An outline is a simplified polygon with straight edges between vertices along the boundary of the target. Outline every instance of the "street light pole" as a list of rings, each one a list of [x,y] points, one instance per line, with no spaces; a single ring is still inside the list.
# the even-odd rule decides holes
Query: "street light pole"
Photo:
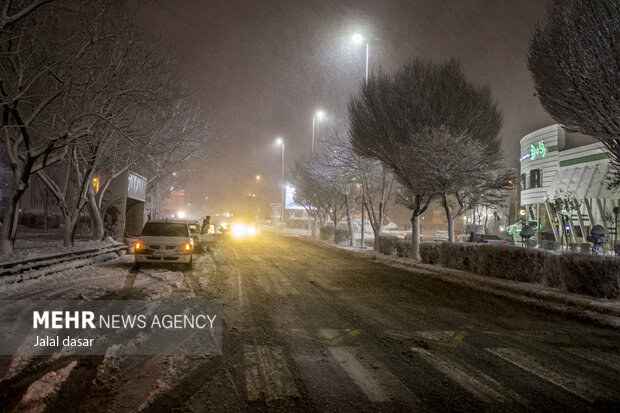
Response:
[[[315,145],[315,133],[317,117],[319,121],[323,118],[324,114],[323,112],[319,110],[313,114],[312,123],[312,136],[311,153],[314,153]]]
[[[366,45],[366,57],[365,64],[366,62],[365,69],[365,79],[366,85],[368,82],[369,64],[369,42],[367,42]]]
[[[362,187],[362,196],[361,209],[362,207],[361,216],[361,248],[365,248],[365,194],[366,188],[364,183],[364,179],[361,179]],[[365,71],[365,84],[369,83],[368,82],[369,66],[369,41],[366,41]],[[353,37],[353,41],[356,43],[360,43],[365,39],[359,34],[355,34]],[[350,235],[353,236],[353,234]]]
[[[278,138],[276,142],[277,144],[281,145],[281,223],[284,224],[285,199],[284,175],[284,141],[282,138]]]

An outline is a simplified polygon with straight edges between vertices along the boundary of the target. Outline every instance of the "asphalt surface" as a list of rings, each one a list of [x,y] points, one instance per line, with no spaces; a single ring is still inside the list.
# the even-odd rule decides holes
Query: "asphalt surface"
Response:
[[[183,272],[185,289],[200,298],[221,300],[223,304],[223,355],[172,360],[159,357],[124,357],[111,366],[100,357],[82,358],[62,389],[47,403],[47,411],[233,411],[468,411],[620,411],[620,330],[603,327],[551,313],[409,271],[392,268],[348,252],[295,238],[264,233],[247,240],[223,239],[214,250],[196,257],[194,270]],[[35,378],[63,365],[58,359],[35,362],[13,379],[0,382],[3,403],[12,411],[22,393]],[[126,280],[115,294],[123,298],[146,298],[143,291],[132,287],[134,276],[127,263],[118,263],[117,271],[126,271]],[[174,378],[161,379],[163,365],[178,364]]]

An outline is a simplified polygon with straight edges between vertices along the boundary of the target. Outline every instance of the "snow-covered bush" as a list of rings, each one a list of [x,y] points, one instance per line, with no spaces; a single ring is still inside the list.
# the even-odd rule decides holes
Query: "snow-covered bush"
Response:
[[[439,264],[439,244],[432,242],[421,242],[420,245],[420,255],[423,263],[428,264]]]
[[[334,232],[334,228],[333,225],[322,225],[320,229],[320,239],[323,240],[329,240],[333,239]]]
[[[620,297],[620,259],[613,257],[605,257],[593,255],[577,254],[566,254],[562,255],[552,255],[547,258],[545,264],[545,284],[564,289],[569,292],[584,294],[604,298],[615,298]]]
[[[410,257],[411,253],[411,242],[410,240],[398,239],[396,243],[396,252],[399,258],[400,257],[406,257],[406,258]]]
[[[422,243],[419,248],[424,263],[441,265],[449,268],[471,272],[480,275],[523,282],[537,283],[575,293],[586,294],[598,297],[615,298],[620,297],[620,258],[589,255],[576,253],[566,254],[554,254],[543,250],[517,247],[462,243]]]
[[[384,236],[378,236],[378,248],[380,252],[386,255],[394,255],[396,251],[396,244],[399,239],[397,236],[389,235]]]
[[[348,229],[337,228],[334,232],[334,243],[338,243],[349,240],[349,233]]]

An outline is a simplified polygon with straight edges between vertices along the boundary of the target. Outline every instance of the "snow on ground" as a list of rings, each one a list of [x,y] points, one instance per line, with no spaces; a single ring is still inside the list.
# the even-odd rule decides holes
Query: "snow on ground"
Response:
[[[73,361],[66,366],[56,371],[49,372],[29,386],[26,392],[16,407],[15,411],[34,413],[38,413],[43,412],[46,408],[46,400],[54,395],[60,388],[69,376],[74,367],[77,365],[77,361]]]
[[[26,275],[34,272],[36,274],[38,270],[25,273],[24,277],[27,281],[21,282],[9,282],[14,277],[19,277],[23,275],[4,277],[0,278],[0,299],[51,299],[95,299],[111,292],[118,292],[125,280],[133,263],[133,255],[124,255],[100,265],[90,265],[79,268],[71,268],[48,275],[39,276],[37,278]]]
[[[14,246],[14,251],[12,255],[0,255],[0,263],[5,263],[9,262],[31,260],[43,256],[74,252],[98,248],[113,245],[120,245],[121,243],[110,238],[100,241],[76,241],[73,247],[63,247],[63,240],[54,240],[38,239],[17,239]]]
[[[152,267],[154,268],[142,267],[136,276],[133,286],[133,294],[143,299],[149,299],[156,300],[168,298],[195,298],[195,294],[191,290],[185,282],[183,274],[180,270],[176,270],[169,268]]]

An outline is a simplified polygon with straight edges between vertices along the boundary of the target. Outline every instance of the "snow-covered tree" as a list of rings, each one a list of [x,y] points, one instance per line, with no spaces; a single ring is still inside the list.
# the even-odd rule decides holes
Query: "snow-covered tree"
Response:
[[[528,66],[532,74],[539,99],[546,111],[559,123],[570,130],[574,130],[598,139],[613,155],[616,167],[620,159],[620,70],[620,2],[616,0],[555,0],[549,8],[544,24],[538,27],[531,41],[528,59]],[[616,173],[613,185],[620,186],[620,170],[616,169]]]

